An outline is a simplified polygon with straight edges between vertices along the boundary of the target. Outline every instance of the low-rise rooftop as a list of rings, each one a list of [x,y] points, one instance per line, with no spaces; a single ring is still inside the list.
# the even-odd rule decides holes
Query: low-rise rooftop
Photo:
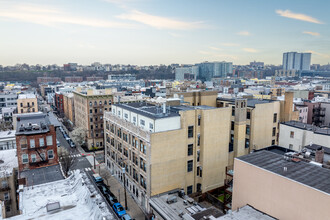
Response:
[[[31,99],[36,98],[36,95],[34,94],[20,94],[18,97],[18,99]]]
[[[254,105],[261,104],[271,103],[277,100],[273,100],[259,99],[247,99],[247,106],[250,107],[254,108],[256,106]],[[235,103],[235,98],[219,98],[218,96],[217,100],[223,101],[230,102],[233,104]]]
[[[287,122],[283,122],[282,124],[293,127],[306,130],[311,131],[317,134],[328,135],[330,135],[330,128],[326,127],[323,128],[319,127],[309,124],[296,121],[289,121]]]
[[[320,167],[303,161],[297,160],[293,161],[291,160],[287,160],[282,156],[276,153],[269,151],[264,150],[246,155],[236,158],[236,159],[253,165],[291,180],[315,189],[321,191],[325,193],[330,194],[330,169]]]
[[[5,139],[10,139],[15,138],[16,131],[15,130],[12,130],[8,131],[1,131],[0,134],[0,141],[4,140]]]
[[[13,169],[18,167],[18,161],[16,149],[10,149],[8,150],[4,150],[0,151],[0,178],[12,175]]]
[[[18,114],[17,117],[17,127],[16,135],[23,135],[38,134],[45,133],[49,132],[49,126],[51,123],[47,114],[39,112],[37,113],[32,113]]]

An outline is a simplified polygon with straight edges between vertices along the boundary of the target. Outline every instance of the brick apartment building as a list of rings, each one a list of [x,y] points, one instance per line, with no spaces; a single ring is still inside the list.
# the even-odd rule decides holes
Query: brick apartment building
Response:
[[[38,84],[42,83],[46,83],[53,82],[51,83],[61,82],[61,78],[57,77],[37,77],[37,82]]]
[[[59,114],[64,114],[64,104],[63,99],[64,101],[63,94],[61,93],[56,92],[55,95],[55,105]]]
[[[88,77],[87,76],[86,81],[90,81],[88,82],[93,81],[98,81],[103,80],[103,77],[90,76],[92,77]]]
[[[54,125],[50,124],[47,114],[39,113],[25,113],[17,116],[17,129],[16,134],[17,154],[19,171],[34,169],[46,166],[58,165],[58,161],[56,139],[56,134]]]
[[[68,76],[70,77],[65,77],[65,82],[73,83],[76,82],[83,82],[83,77],[75,76]]]

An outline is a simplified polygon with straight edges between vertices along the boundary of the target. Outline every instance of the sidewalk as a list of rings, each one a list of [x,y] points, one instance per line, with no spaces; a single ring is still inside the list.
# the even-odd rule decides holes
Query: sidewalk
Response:
[[[111,174],[106,170],[106,168],[104,163],[102,163],[94,171],[98,173],[101,168],[101,174],[102,178],[104,179],[104,183],[107,184],[107,182],[105,176],[106,175],[102,175],[106,172],[108,172],[109,174],[107,179],[108,181],[108,185],[111,192],[116,196],[118,200],[125,209],[125,199],[124,188],[115,177],[111,176]],[[136,203],[129,193],[127,191],[127,202],[128,208],[127,212],[133,219],[138,220],[144,220],[145,216],[143,212],[139,206]]]

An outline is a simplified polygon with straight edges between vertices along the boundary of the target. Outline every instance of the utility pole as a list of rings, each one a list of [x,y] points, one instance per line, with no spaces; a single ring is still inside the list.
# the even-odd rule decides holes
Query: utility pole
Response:
[[[123,167],[122,170],[124,178],[124,188],[125,202],[125,209],[128,210],[127,201],[126,188],[126,184],[125,171],[125,167]]]

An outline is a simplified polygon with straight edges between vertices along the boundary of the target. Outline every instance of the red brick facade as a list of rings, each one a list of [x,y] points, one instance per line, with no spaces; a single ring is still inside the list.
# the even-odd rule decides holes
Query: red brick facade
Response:
[[[64,105],[63,98],[63,94],[57,93],[55,93],[55,105],[57,109],[57,110],[59,113],[63,113],[64,115]]]
[[[58,160],[57,150],[56,135],[55,129],[53,125],[49,125],[49,132],[41,134],[23,135],[16,135],[17,152],[19,171],[28,170],[34,169],[42,167],[56,165],[59,163]],[[52,144],[50,145],[47,144],[47,136],[52,136]],[[28,155],[28,162],[23,162],[23,155]],[[35,147],[30,146],[30,139],[34,139]],[[44,139],[44,146],[40,146],[40,138]],[[53,158],[49,158],[49,154],[52,149],[53,151]],[[42,156],[43,152],[45,156],[44,160],[41,160],[40,153]],[[35,161],[32,160],[34,156],[35,154]]]

